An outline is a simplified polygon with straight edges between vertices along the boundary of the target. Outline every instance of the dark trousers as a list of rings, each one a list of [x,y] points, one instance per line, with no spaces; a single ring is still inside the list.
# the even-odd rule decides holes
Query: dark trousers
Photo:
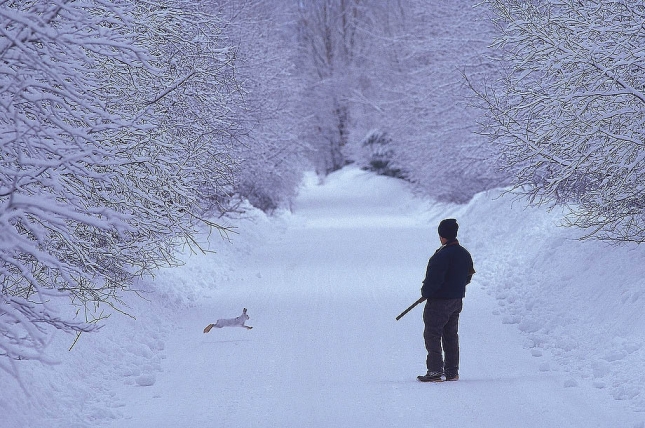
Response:
[[[423,316],[425,326],[424,333],[425,345],[428,353],[426,362],[428,371],[444,372],[444,369],[456,373],[459,366],[459,349],[458,326],[459,315],[462,309],[462,299],[449,299],[445,300],[437,299],[427,299]],[[443,354],[445,354],[445,365],[444,362]]]

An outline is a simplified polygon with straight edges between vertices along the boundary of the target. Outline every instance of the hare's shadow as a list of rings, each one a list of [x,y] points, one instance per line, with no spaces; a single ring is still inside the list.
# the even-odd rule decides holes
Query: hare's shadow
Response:
[[[250,340],[248,339],[241,339],[237,340],[210,340],[202,342],[205,344],[216,343],[233,343],[250,342]]]

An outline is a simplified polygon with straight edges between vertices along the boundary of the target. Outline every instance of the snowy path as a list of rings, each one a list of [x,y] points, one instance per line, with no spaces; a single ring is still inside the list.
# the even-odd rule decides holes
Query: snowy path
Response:
[[[523,346],[524,340],[516,326],[502,324],[492,313],[496,303],[474,280],[468,291],[461,323],[462,362],[459,383],[423,384],[414,379],[425,370],[420,306],[397,323],[395,316],[417,298],[428,255],[438,246],[435,223],[443,217],[460,213],[453,207],[421,210],[394,180],[373,185],[379,178],[350,169],[342,174],[351,175],[323,186],[308,186],[297,200],[296,213],[280,232],[272,233],[264,244],[251,249],[245,258],[243,281],[211,289],[194,308],[178,313],[174,328],[165,343],[165,360],[153,386],[129,386],[118,392],[125,404],[121,411],[125,418],[114,421],[114,427],[563,427],[599,427],[632,426],[616,418],[620,404],[595,391],[582,388],[565,388],[558,372],[540,372],[540,362]],[[248,308],[252,330],[222,329],[204,335],[201,329],[218,318],[238,316],[244,306]],[[198,258],[182,268],[181,275],[208,281],[210,267]],[[482,269],[485,255],[473,252],[476,268]],[[468,235],[459,236],[468,247]],[[336,187],[350,182],[353,188]]]

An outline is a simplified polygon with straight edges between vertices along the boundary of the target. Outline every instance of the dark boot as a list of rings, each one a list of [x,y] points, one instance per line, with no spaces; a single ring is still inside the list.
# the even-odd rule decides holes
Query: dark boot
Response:
[[[448,381],[456,381],[459,379],[458,370],[456,369],[446,369],[445,374],[445,380]]]
[[[442,378],[443,373],[438,371],[428,371],[426,375],[417,376],[417,379],[422,382],[442,382],[443,380],[443,376]]]

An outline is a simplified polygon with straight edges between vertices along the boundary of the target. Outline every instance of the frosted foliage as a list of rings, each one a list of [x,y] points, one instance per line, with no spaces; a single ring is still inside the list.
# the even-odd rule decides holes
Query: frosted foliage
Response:
[[[498,85],[489,87],[480,94],[485,101],[490,121],[485,131],[503,148],[502,166],[514,173],[516,186],[536,203],[570,203],[572,207],[568,223],[588,229],[588,236],[615,241],[645,241],[644,204],[645,124],[645,31],[642,25],[645,15],[645,5],[639,1],[604,2],[552,1],[529,3],[500,0],[487,2],[497,12],[501,33],[494,46],[502,53],[507,68]]]
[[[371,125],[363,124],[363,116],[378,116],[382,110],[382,93],[374,87],[397,65],[390,62],[390,56],[386,54],[396,38],[393,32],[400,30],[403,24],[398,1],[323,0],[299,2],[298,34],[300,51],[298,68],[303,82],[301,95],[302,113],[306,119],[301,137],[311,145],[310,156],[319,173],[326,174],[341,168],[349,161],[358,160],[347,152],[347,144],[363,139],[360,129]]]
[[[243,140],[245,144],[238,146],[235,153],[240,160],[239,168],[235,172],[235,194],[241,198],[231,198],[229,209],[237,208],[234,204],[245,198],[256,207],[268,212],[288,205],[301,181],[305,162],[306,145],[298,140],[298,131],[302,126],[303,119],[298,107],[298,90],[299,80],[295,68],[297,46],[292,22],[298,10],[288,2],[277,3],[270,0],[234,0],[220,6],[226,20],[230,22],[226,30],[227,36],[239,48],[236,53],[236,70],[238,78],[244,85],[246,103],[248,108],[245,116],[249,129]]]
[[[479,191],[500,185],[505,177],[497,173],[491,160],[496,151],[474,132],[482,114],[468,101],[472,94],[466,82],[483,82],[496,66],[486,55],[488,46],[492,41],[494,29],[479,2],[467,0],[449,1],[406,0],[401,19],[394,37],[389,38],[380,55],[382,62],[386,57],[389,65],[376,68],[385,71],[374,84],[374,93],[381,97],[380,112],[369,119],[369,126],[385,131],[391,136],[393,152],[392,163],[398,169],[424,193],[443,201],[464,203]]]
[[[320,0],[299,2],[298,39],[300,49],[299,68],[304,84],[301,89],[301,114],[307,119],[301,137],[311,145],[311,156],[318,173],[327,174],[345,166],[348,161],[346,147],[350,141],[360,115],[359,108],[362,103],[374,104],[365,95],[364,90],[379,77],[379,71],[385,71],[374,66],[374,55],[380,54],[380,44],[387,44],[387,28],[391,23],[390,17],[398,16],[397,1]]]
[[[302,94],[303,112],[309,120],[302,138],[312,145],[312,154],[319,173],[328,173],[352,161],[369,168],[370,159],[361,145],[374,131],[390,135],[389,169],[415,183],[422,192],[444,201],[465,202],[478,191],[498,185],[501,180],[489,161],[493,149],[475,132],[479,112],[468,104],[468,98],[471,94],[463,75],[476,82],[482,81],[491,68],[491,63],[483,55],[492,38],[493,27],[475,1],[388,0],[384,1],[327,0],[314,2],[300,2],[299,39],[302,50],[300,70],[306,82]]]
[[[49,361],[43,354],[51,327],[73,332],[92,331],[101,313],[99,303],[118,304],[120,292],[127,289],[133,278],[160,266],[174,263],[173,250],[179,239],[190,239],[200,211],[200,190],[225,180],[230,166],[219,150],[236,130],[234,115],[222,106],[234,97],[229,89],[231,60],[226,46],[217,46],[218,33],[199,31],[203,15],[148,3],[145,7],[99,0],[73,2],[49,1],[5,2],[0,9],[0,129],[0,288],[0,358],[0,367],[11,371],[11,361],[28,358]],[[65,310],[59,299],[63,295],[81,310]],[[208,103],[196,95],[208,90]],[[228,126],[232,133],[215,132]],[[197,50],[196,37],[203,37]]]

